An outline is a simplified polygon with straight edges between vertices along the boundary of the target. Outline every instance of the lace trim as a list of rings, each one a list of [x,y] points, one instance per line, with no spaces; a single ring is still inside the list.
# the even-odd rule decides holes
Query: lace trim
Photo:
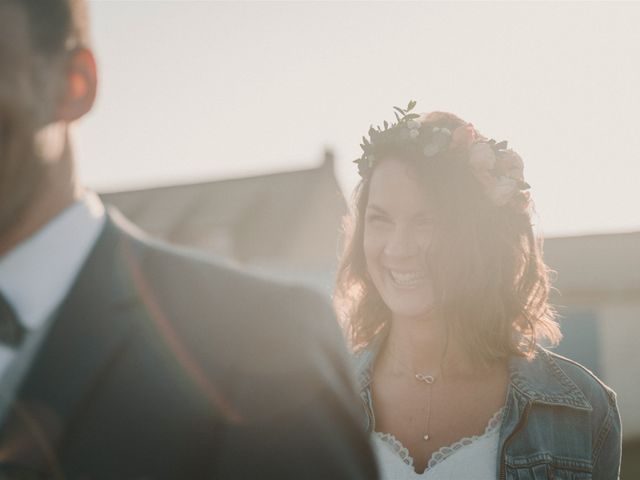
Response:
[[[479,439],[492,433],[500,427],[504,410],[503,406],[491,417],[482,434],[463,438],[449,445],[443,446],[432,454],[427,464],[427,470],[431,469],[449,457],[458,450],[473,443]],[[401,458],[404,463],[413,468],[414,460],[405,446],[393,435],[389,433],[372,432],[379,438],[393,449],[396,454]]]
[[[401,458],[404,463],[411,467],[413,467],[414,458],[410,455],[408,450],[393,434],[389,433],[373,432],[375,435],[392,448],[397,455]]]
[[[438,451],[434,452],[428,462],[427,466],[428,470],[434,467],[463,447],[473,443],[479,439],[492,433],[498,429],[501,424],[502,416],[504,411],[504,407],[502,407],[491,417],[483,433],[479,435],[475,435],[470,437],[464,437],[450,445],[441,447]]]

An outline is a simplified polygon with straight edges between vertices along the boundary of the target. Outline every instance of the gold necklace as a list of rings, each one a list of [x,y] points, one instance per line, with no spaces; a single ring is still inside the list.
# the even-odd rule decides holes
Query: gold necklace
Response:
[[[433,386],[438,376],[427,373],[416,373],[414,369],[409,367],[399,360],[389,347],[388,351],[397,363],[407,371],[412,374],[415,379],[419,382],[423,382],[428,387],[427,396],[427,412],[425,418],[425,426],[423,438],[424,441],[428,441],[430,437],[429,433],[430,429],[430,422],[433,390]],[[440,371],[442,370],[442,366],[440,364]]]
[[[423,437],[424,442],[430,439],[429,433],[430,429],[430,422],[432,401],[433,385],[436,379],[433,375],[429,375],[418,373],[414,373],[415,377],[418,381],[422,381],[427,385],[428,389],[428,393],[427,412],[425,420],[425,429]]]

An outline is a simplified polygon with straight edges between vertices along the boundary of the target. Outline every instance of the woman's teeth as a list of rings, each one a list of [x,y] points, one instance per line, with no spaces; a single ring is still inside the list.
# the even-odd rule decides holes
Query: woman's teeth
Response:
[[[402,287],[409,287],[416,286],[424,280],[426,276],[424,271],[405,272],[401,272],[389,270],[390,275],[394,283]]]

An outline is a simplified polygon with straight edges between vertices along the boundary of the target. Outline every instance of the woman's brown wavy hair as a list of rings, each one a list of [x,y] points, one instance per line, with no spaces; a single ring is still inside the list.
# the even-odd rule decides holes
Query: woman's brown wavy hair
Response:
[[[439,219],[436,237],[428,255],[427,268],[434,280],[436,304],[434,312],[446,321],[450,334],[455,335],[472,358],[484,364],[513,355],[533,356],[536,343],[556,344],[562,338],[554,313],[548,302],[549,286],[549,270],[543,262],[541,252],[542,242],[534,236],[531,221],[531,208],[528,195],[522,192],[511,204],[499,207],[492,203],[471,171],[466,152],[450,150],[440,153],[428,160],[423,157],[412,158],[406,151],[394,151],[392,147],[382,152],[375,152],[378,163],[389,157],[406,161],[422,186]],[[345,219],[345,237],[344,250],[337,276],[334,304],[352,349],[358,351],[366,347],[378,336],[384,336],[392,317],[368,275],[363,246],[365,227],[364,218],[374,166],[359,183],[354,193],[351,215]],[[435,111],[424,118],[422,124],[453,129],[467,124],[454,114]]]

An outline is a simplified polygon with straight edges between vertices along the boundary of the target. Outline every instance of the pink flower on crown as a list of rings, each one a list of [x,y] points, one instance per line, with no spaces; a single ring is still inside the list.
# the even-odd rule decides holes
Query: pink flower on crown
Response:
[[[496,152],[491,144],[483,141],[478,141],[469,146],[469,162],[477,179],[482,185],[487,195],[494,204],[498,206],[505,205],[515,198],[520,191],[521,185],[524,181],[523,169],[524,165],[520,156],[512,150],[501,150]]]
[[[453,132],[451,138],[451,147],[454,148],[460,147],[469,148],[477,138],[476,132],[472,124],[468,124],[463,126],[457,127]]]

